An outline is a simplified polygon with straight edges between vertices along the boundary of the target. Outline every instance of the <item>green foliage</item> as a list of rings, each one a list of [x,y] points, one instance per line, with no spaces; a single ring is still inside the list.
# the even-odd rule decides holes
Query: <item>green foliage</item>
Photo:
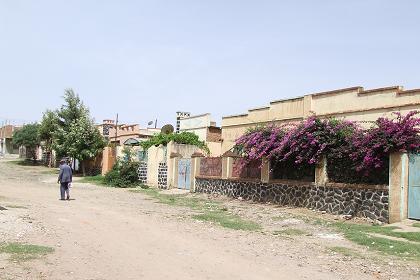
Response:
[[[92,158],[98,154],[106,145],[105,141],[101,134],[92,121],[84,117],[82,117],[70,125],[70,128],[65,138],[64,144],[67,150],[67,154],[82,161],[88,159]]]
[[[179,144],[184,144],[193,145],[198,147],[204,151],[209,154],[209,149],[204,141],[200,141],[198,136],[194,133],[188,132],[183,132],[179,133],[175,133],[167,134],[160,133],[155,135],[150,139],[146,141],[141,142],[140,144],[144,150],[146,150],[153,146],[159,147],[157,146],[163,145],[165,146],[172,141]]]
[[[69,89],[65,91],[64,98],[65,102],[57,112],[48,111],[44,114],[45,124],[45,137],[52,135],[52,147],[57,153],[58,157],[69,156],[78,159],[81,163],[83,174],[85,174],[85,166],[84,161],[93,158],[102,151],[106,144],[104,139],[90,117],[88,108],[83,103],[77,94],[75,94],[73,90]]]
[[[40,142],[39,135],[39,125],[37,124],[29,124],[25,125],[20,129],[14,132],[13,139],[13,144],[20,146],[32,147],[34,148],[38,146]]]
[[[71,89],[66,89],[65,91],[64,98],[65,102],[57,112],[59,119],[59,124],[66,132],[69,131],[71,124],[79,119],[84,117],[89,116],[89,110],[83,103],[78,95]]]
[[[94,176],[86,176],[80,179],[82,180],[78,181],[81,183],[88,183],[102,186],[105,185],[106,185],[105,178],[104,176],[100,175],[96,175]]]
[[[383,253],[409,259],[420,259],[420,236],[420,232],[403,232],[395,231],[398,227],[372,225],[368,225],[342,222],[336,222],[334,223],[330,223],[324,224],[342,232],[347,239],[363,246],[366,246],[370,249]],[[394,240],[386,238],[386,236],[401,238],[403,240]],[[373,235],[375,234],[379,234],[385,237]]]
[[[105,176],[104,180],[107,185],[115,187],[122,188],[131,187],[139,185],[137,169],[138,170],[140,162],[128,161],[121,161],[119,160],[113,167]]]
[[[13,144],[19,146],[25,146],[31,153],[32,158],[36,161],[36,149],[39,144],[40,146],[39,128],[39,124],[28,124],[23,126],[20,130],[15,131],[13,137]]]
[[[39,127],[39,136],[41,141],[44,141],[44,144],[48,151],[51,151],[55,130],[56,132],[59,126],[59,119],[58,115],[56,111],[55,111],[48,110],[43,113],[43,117]]]
[[[71,154],[70,148],[65,143],[74,140],[69,138],[69,134],[72,129],[74,134],[74,129],[75,123],[78,123],[81,119],[90,120],[89,111],[87,107],[83,104],[78,95],[74,93],[73,89],[66,89],[64,97],[65,102],[57,112],[58,122],[58,126],[55,130],[53,134],[53,148],[57,153],[58,157],[70,156]]]
[[[123,156],[123,160],[126,161],[133,161],[136,154],[130,147],[126,146],[125,146],[122,151]]]

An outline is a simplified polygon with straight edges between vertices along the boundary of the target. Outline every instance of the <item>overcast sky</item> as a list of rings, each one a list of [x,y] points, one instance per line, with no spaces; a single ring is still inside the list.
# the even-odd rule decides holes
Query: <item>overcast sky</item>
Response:
[[[26,121],[39,120],[44,110],[60,107],[64,88],[73,88],[90,108],[92,116],[98,121],[119,114],[122,121],[139,123],[143,127],[150,120],[158,119],[158,125],[175,122],[175,111],[189,111],[194,114],[211,113],[219,125],[222,116],[243,113],[251,108],[266,105],[271,101],[315,92],[360,85],[369,88],[402,85],[409,89],[420,87],[420,1],[394,1],[376,0],[329,1],[199,0],[99,1],[81,0],[0,0],[0,123],[6,119]]]

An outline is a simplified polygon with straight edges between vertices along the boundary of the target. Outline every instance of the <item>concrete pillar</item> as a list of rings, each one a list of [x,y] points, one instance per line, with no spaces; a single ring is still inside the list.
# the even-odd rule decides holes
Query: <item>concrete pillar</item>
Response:
[[[265,158],[262,159],[261,177],[261,182],[268,183],[270,179],[270,161]]]
[[[409,168],[408,154],[401,152],[397,152],[390,155],[389,168],[389,223],[398,222],[408,217],[408,166]]]
[[[320,163],[316,165],[315,170],[315,184],[318,186],[323,186],[328,182],[327,165],[327,160],[325,156],[323,156]]]
[[[232,157],[223,157],[222,160],[222,179],[225,179],[232,178],[233,168],[233,164],[234,158]]]
[[[108,171],[112,169],[116,161],[115,155],[116,153],[116,147],[105,147],[103,151],[102,164],[102,175],[105,175]]]
[[[171,175],[170,179],[168,188],[178,188],[178,184],[179,164],[179,157],[175,157],[170,160],[171,162]],[[169,174],[169,169],[168,171]],[[169,166],[167,167],[169,168]]]
[[[109,153],[110,147],[105,147],[102,153],[103,153],[102,160],[102,169],[101,173],[103,177],[110,169],[109,166]]]

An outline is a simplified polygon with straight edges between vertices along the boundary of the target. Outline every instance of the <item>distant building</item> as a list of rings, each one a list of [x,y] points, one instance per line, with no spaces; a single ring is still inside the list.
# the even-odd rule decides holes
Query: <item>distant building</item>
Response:
[[[177,119],[176,126],[176,133],[179,133],[180,131],[180,122],[182,119],[190,117],[190,113],[188,112],[176,112],[177,116],[176,121]]]
[[[104,120],[103,123],[97,126],[103,136],[112,143],[116,143],[118,145],[129,145],[133,146],[137,145],[142,141],[146,140],[150,138],[155,134],[160,132],[160,128],[151,128],[141,129],[139,124],[121,124],[115,125],[114,120]]]
[[[13,140],[13,133],[21,127],[10,125],[5,125],[1,127],[0,128],[0,153],[4,155],[5,154],[19,154],[19,147],[13,144],[12,140]]]
[[[210,150],[212,156],[217,156],[221,155],[221,137],[222,133],[221,128],[216,126],[216,122],[212,121],[210,113],[186,117],[180,119],[179,124],[180,127],[179,132],[192,132],[198,135],[200,140],[206,142]]]

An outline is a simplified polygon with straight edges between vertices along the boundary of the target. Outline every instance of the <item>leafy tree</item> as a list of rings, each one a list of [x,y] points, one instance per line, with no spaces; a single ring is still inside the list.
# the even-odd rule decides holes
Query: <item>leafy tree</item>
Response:
[[[48,110],[44,112],[43,117],[41,123],[39,127],[39,136],[41,141],[43,141],[44,147],[50,154],[52,151],[54,137],[54,133],[58,130],[59,126],[59,120],[57,111],[54,111]],[[50,160],[48,164],[50,168],[52,164],[52,157],[50,157]]]
[[[79,96],[71,89],[66,89],[65,91],[64,98],[65,102],[57,112],[58,122],[58,127],[55,131],[53,137],[54,139],[53,144],[53,148],[56,152],[58,157],[70,156],[70,151],[68,147],[65,143],[68,142],[67,135],[70,131],[72,124],[83,118],[89,119],[89,112],[88,108],[84,105]]]
[[[13,144],[19,146],[25,146],[29,151],[33,160],[36,161],[36,148],[40,145],[39,128],[39,124],[28,124],[23,126],[20,130],[15,131],[15,132],[13,136]]]
[[[59,119],[59,124],[66,132],[70,130],[70,127],[73,122],[78,120],[84,117],[89,116],[89,110],[83,103],[78,95],[71,89],[66,89],[65,91],[64,98],[65,102],[57,112]]]
[[[89,114],[89,110],[83,103],[77,94],[71,89],[66,89],[64,97],[65,102],[57,112],[58,121],[58,125],[53,134],[53,139],[52,146],[59,157],[69,156],[79,160],[82,168],[83,175],[86,174],[85,166],[86,160],[93,158],[102,151],[106,144],[104,139],[95,125]]]
[[[105,140],[97,128],[91,120],[85,116],[73,121],[70,125],[69,131],[65,135],[63,144],[68,153],[67,155],[72,157],[78,159],[81,165],[82,171],[84,176],[86,175],[85,164],[86,160],[90,159],[94,157],[101,152],[106,145]]]

